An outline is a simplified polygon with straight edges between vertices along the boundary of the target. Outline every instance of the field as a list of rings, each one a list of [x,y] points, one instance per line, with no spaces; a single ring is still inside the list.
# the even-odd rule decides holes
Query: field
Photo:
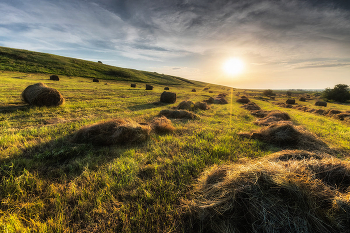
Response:
[[[151,75],[144,79],[102,79],[97,83],[93,83],[91,77],[60,75],[60,82],[49,80],[50,73],[10,71],[4,68],[0,73],[0,126],[1,130],[0,151],[0,231],[8,232],[191,232],[187,218],[189,211],[186,204],[196,197],[195,187],[202,172],[215,165],[226,165],[238,163],[242,161],[253,161],[275,152],[282,151],[282,147],[263,142],[259,140],[239,137],[238,132],[246,132],[262,128],[253,124],[256,119],[236,101],[238,92],[242,95],[244,91],[221,86],[197,82],[188,82],[175,78],[163,83],[161,78],[153,82]],[[201,101],[226,92],[228,104],[212,104],[210,110],[194,110],[200,118],[194,120],[182,119],[171,119],[175,132],[161,135],[152,133],[146,142],[121,145],[105,146],[95,146],[88,143],[73,143],[72,138],[75,132],[82,127],[104,120],[119,118],[133,120],[137,122],[150,122],[161,110],[175,108],[182,100]],[[333,152],[333,156],[347,163],[350,150],[350,124],[333,118],[279,107],[272,102],[252,98],[263,110],[280,110],[288,113],[293,123],[309,131],[325,142]],[[21,100],[21,94],[27,85],[42,82],[60,91],[66,101],[64,105],[57,107],[30,107]],[[173,104],[157,104],[165,86],[177,94],[177,101]],[[350,110],[350,106],[332,103],[327,108],[339,109],[343,111]],[[145,80],[155,86],[153,91],[145,90]],[[284,102],[287,97],[277,97],[275,102]],[[305,104],[312,106],[315,100],[310,100]],[[137,88],[131,88],[130,83],[137,83]],[[194,87],[198,92],[191,92]]]

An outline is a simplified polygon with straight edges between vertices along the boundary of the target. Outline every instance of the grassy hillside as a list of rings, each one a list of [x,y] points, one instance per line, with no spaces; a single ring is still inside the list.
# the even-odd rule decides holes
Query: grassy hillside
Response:
[[[100,63],[65,57],[49,54],[16,49],[0,47],[0,70],[25,72],[32,73],[40,73],[61,75],[91,78],[97,78],[110,80],[140,82],[172,85],[195,84],[200,84],[200,82],[191,81],[178,77],[150,72],[142,71],[111,66]]]
[[[281,151],[283,147],[256,140],[239,137],[237,133],[262,128],[252,123],[257,119],[235,101],[245,91],[228,89],[217,85],[205,84],[206,90],[197,84],[176,85],[170,86],[170,90],[177,93],[177,101],[173,104],[161,104],[157,103],[165,85],[155,83],[154,91],[145,91],[141,80],[137,88],[130,88],[130,81],[108,80],[98,83],[94,83],[83,77],[61,75],[61,81],[49,81],[47,73],[27,73],[0,71],[0,102],[0,231],[7,232],[199,232],[195,222],[188,222],[191,213],[187,207],[191,201],[198,197],[196,188],[201,179],[201,174],[212,167],[228,164],[247,164],[274,152]],[[151,134],[147,141],[139,143],[123,144],[111,146],[98,146],[87,143],[74,143],[72,139],[75,132],[81,128],[103,120],[108,120],[116,118],[133,120],[140,123],[149,122],[156,117],[161,110],[171,109],[184,100],[201,101],[215,96],[221,93],[227,93],[228,105],[212,104],[210,110],[194,110],[200,118],[194,120],[178,119],[170,119],[176,130],[169,134]],[[289,114],[293,123],[302,127],[322,139],[336,156],[348,163],[348,155],[350,151],[350,125],[336,119],[296,110],[280,108],[271,101],[253,99],[263,110],[282,110]],[[60,91],[66,101],[61,107],[32,107],[22,102],[20,94],[27,86],[38,82],[42,82]],[[211,184],[219,181],[222,173],[212,176]],[[273,189],[284,195],[283,190],[275,187],[280,184],[274,180]],[[324,213],[336,222],[335,212]],[[343,105],[341,110],[350,110],[350,106]],[[311,219],[316,225],[323,219]],[[277,101],[285,101],[286,97],[277,97]],[[318,189],[320,183],[309,185]],[[330,108],[337,108],[337,104],[332,104]],[[225,232],[225,228],[218,228],[220,232]],[[198,92],[191,92],[192,88],[196,88]],[[262,183],[253,176],[252,180]],[[287,197],[294,198],[293,192]],[[293,191],[297,186],[290,185]],[[269,163],[273,173],[274,166]],[[210,230],[202,228],[203,233]],[[273,207],[275,203],[274,198],[271,202]],[[287,180],[283,180],[284,184],[289,184]],[[282,167],[279,172],[287,170]],[[313,100],[306,103],[312,105]],[[293,207],[294,202],[289,199]]]

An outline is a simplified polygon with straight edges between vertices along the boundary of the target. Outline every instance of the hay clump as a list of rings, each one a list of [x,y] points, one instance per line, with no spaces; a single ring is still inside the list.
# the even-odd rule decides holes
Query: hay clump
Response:
[[[99,79],[95,78],[93,78],[93,82],[100,82]]]
[[[279,121],[283,121],[290,120],[290,115],[289,117],[288,113],[277,111],[273,111],[269,113],[268,113],[266,117],[259,119],[254,122],[254,124],[259,125],[261,125],[266,126]]]
[[[192,101],[188,100],[189,101],[182,101],[177,107],[177,109],[183,109],[191,111],[194,109],[195,105]]]
[[[267,114],[271,111],[257,110],[251,110],[251,114],[256,117],[261,118],[263,118],[267,116]]]
[[[305,97],[301,97],[300,96],[299,101],[305,102],[306,100],[306,98]]]
[[[340,120],[343,120],[350,117],[350,113],[340,113],[335,116]]]
[[[60,80],[58,76],[56,75],[51,75],[50,78],[50,80],[59,81]]]
[[[196,89],[192,89],[192,92],[196,92]]]
[[[168,118],[186,119],[193,119],[200,118],[197,115],[191,112],[184,110],[161,110],[159,114],[160,116],[164,116]]]
[[[165,91],[161,94],[160,101],[160,102],[167,103],[175,103],[176,101],[176,93],[171,92],[167,92]]]
[[[332,109],[328,111],[327,116],[331,116],[339,114],[343,113],[342,112],[338,110]]]
[[[131,84],[131,87],[136,88],[136,84]]]
[[[194,105],[194,109],[206,110],[210,109],[210,106],[205,102],[196,102]]]
[[[252,102],[248,103],[244,105],[240,106],[243,108],[250,111],[257,110],[261,110],[261,109],[255,102]]]
[[[214,102],[214,98],[213,97],[209,97],[209,99],[207,100],[205,100],[203,101],[209,104],[213,104]]]
[[[269,155],[264,158],[265,159],[276,162],[281,161],[298,161],[308,159],[315,159],[319,160],[324,158],[328,155],[322,153],[308,152],[310,151],[302,150],[283,150]]]
[[[274,122],[258,131],[254,131],[249,134],[249,138],[256,139],[279,146],[296,149],[313,150],[324,150],[328,148],[326,144],[316,136],[305,130],[300,126],[294,126],[291,122],[287,121],[277,121],[279,122]],[[248,133],[240,134],[239,135],[243,136]]]
[[[113,120],[102,122],[97,123],[90,126],[86,126],[77,131],[74,135],[72,141],[76,143],[91,143],[95,145],[102,146],[112,145],[117,144],[125,144],[138,142],[142,142],[147,140],[151,130],[150,126],[146,124],[142,124],[142,125],[130,120],[118,119],[113,119]]]
[[[332,208],[332,200],[338,193],[318,179],[309,178],[309,173],[305,173],[292,167],[287,168],[281,163],[264,161],[251,164],[239,164],[215,166],[202,174],[195,188],[194,199],[185,206],[191,210],[190,218],[199,232],[294,232],[336,232],[340,229],[332,220],[328,213]]]
[[[60,92],[54,88],[50,88],[46,85],[42,83],[37,83],[27,87],[22,93],[22,97],[25,102],[31,105],[40,106],[58,106],[63,104],[64,103],[64,99]]]
[[[158,117],[153,119],[151,123],[152,130],[153,130],[157,133],[161,134],[165,134],[173,132],[175,129],[175,127],[173,126],[171,121],[164,116],[160,117]]]

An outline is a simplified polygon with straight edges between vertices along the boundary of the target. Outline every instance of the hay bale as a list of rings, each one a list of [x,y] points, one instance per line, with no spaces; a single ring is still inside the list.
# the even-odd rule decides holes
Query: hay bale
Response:
[[[136,84],[131,84],[131,87],[136,88]]]
[[[196,89],[192,89],[192,92],[196,92]]]
[[[50,80],[59,81],[60,80],[58,76],[56,75],[51,75],[50,78]]]
[[[300,96],[299,101],[305,102],[306,100],[306,98],[305,97],[301,97]]]
[[[194,106],[195,109],[207,110],[211,108],[210,107],[206,102],[196,102]]]
[[[251,102],[249,103],[248,103],[244,105],[240,106],[243,108],[250,111],[258,110],[262,110],[261,109],[256,103],[252,102]]]
[[[176,93],[171,92],[167,92],[165,91],[161,94],[160,98],[160,102],[167,103],[175,103],[176,101]]]
[[[93,78],[93,82],[99,82],[99,79],[95,78]]]
[[[326,107],[327,106],[327,102],[323,101],[316,101],[315,104],[315,106],[322,106]]]
[[[186,119],[193,119],[200,118],[197,115],[191,112],[184,110],[161,110],[159,114],[160,116],[164,116],[168,118]]]
[[[187,110],[192,111],[195,106],[193,102],[191,101],[182,101],[177,107],[177,109],[183,109]]]
[[[138,142],[142,142],[148,139],[151,128],[149,125],[145,124],[142,125],[130,120],[119,119],[115,119],[109,121],[101,122],[94,124],[90,126],[86,126],[77,131],[73,136],[72,141],[76,143],[91,143],[95,145],[102,146],[112,145],[117,144],[125,144]]]
[[[245,103],[245,104],[251,101],[247,98],[239,98],[241,99],[237,99],[236,102],[241,103]]]
[[[295,104],[295,99],[287,99],[286,102],[286,104]]]
[[[53,88],[49,88],[49,87],[42,83],[37,83],[27,87],[22,93],[22,97],[25,102],[31,105],[40,106],[58,106],[63,104],[64,103],[64,99],[60,92],[57,90]]]
[[[98,61],[98,63],[103,64],[102,61]]]
[[[350,205],[349,197],[341,194],[335,185],[330,185],[322,179],[317,179],[317,172],[308,166],[314,163],[324,167],[329,162],[325,159],[312,159],[313,155],[308,155],[304,152],[300,152],[311,159],[304,159],[288,164],[281,162],[259,161],[255,163],[223,165],[219,166],[215,165],[201,174],[195,187],[192,200],[184,201],[184,208],[188,209],[186,217],[188,219],[189,229],[202,229],[202,232],[291,232],[297,233],[302,232],[348,232]],[[337,178],[346,177],[346,184],[348,180],[348,170],[341,164],[334,163],[329,167],[332,171],[339,164],[342,168],[337,171]],[[328,169],[324,169],[324,177],[328,176]]]
[[[213,91],[209,91],[209,93],[213,93]]]
[[[175,127],[173,126],[171,121],[164,116],[160,117],[158,117],[153,119],[151,123],[151,126],[154,131],[159,134],[165,134],[173,132],[175,129]]]
[[[169,87],[164,87],[164,90],[169,90]]]
[[[146,90],[153,90],[153,86],[148,84],[146,84]]]

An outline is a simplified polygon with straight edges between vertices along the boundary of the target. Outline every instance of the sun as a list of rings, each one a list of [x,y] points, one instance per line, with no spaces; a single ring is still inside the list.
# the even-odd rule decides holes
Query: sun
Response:
[[[237,75],[243,73],[245,66],[244,62],[241,59],[237,58],[230,58],[225,62],[223,66],[223,70],[224,70],[226,74],[231,75]]]

